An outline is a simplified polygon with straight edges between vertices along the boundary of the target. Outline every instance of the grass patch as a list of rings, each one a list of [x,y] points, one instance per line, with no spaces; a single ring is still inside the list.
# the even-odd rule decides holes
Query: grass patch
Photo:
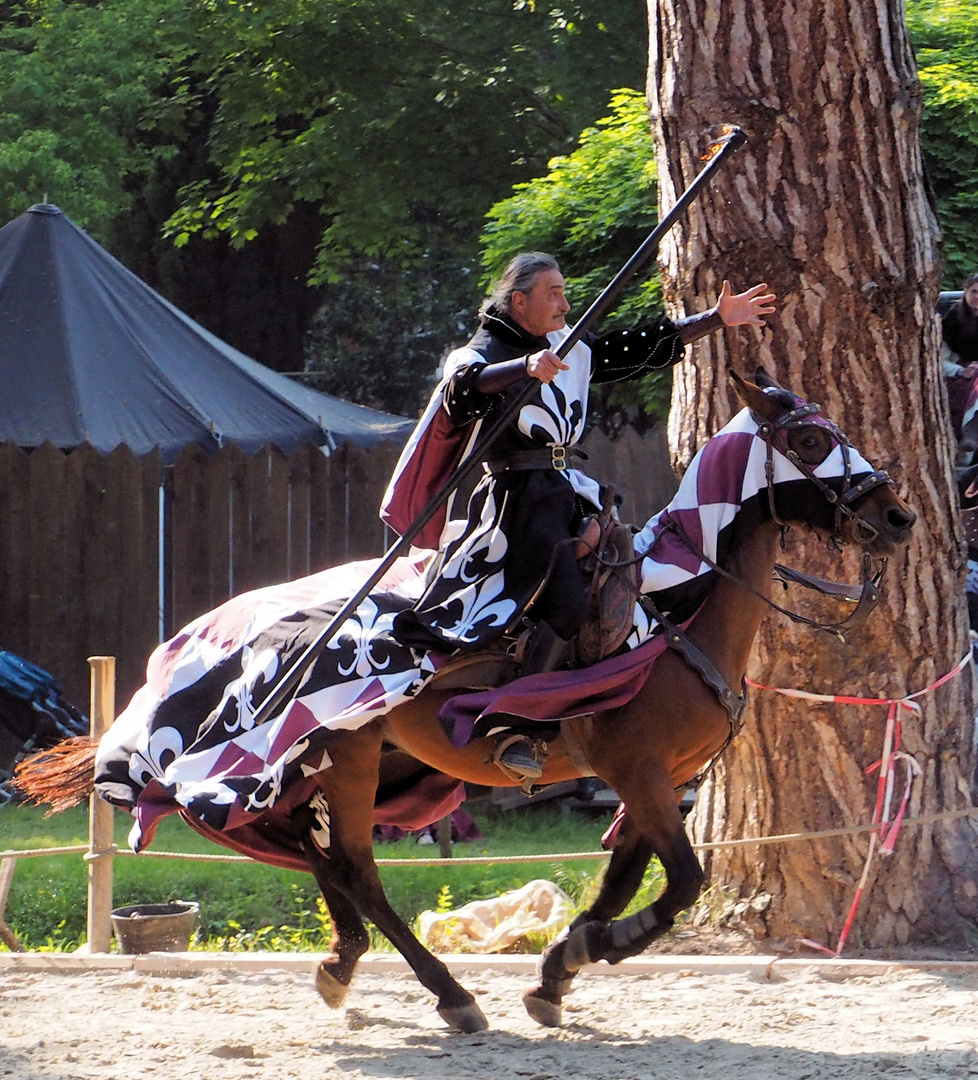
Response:
[[[113,906],[196,899],[201,910],[193,948],[242,950],[323,951],[329,942],[329,921],[313,876],[252,862],[229,864],[123,857],[114,861]],[[517,888],[536,878],[548,878],[566,892],[579,910],[587,906],[597,889],[605,863],[592,860],[465,866],[446,860],[434,867],[381,867],[380,872],[390,903],[410,925],[422,910],[437,908],[450,895],[452,908]],[[87,869],[80,854],[18,860],[4,917],[23,943],[31,950],[74,950],[86,937]],[[472,803],[467,808],[485,835],[482,841],[455,845],[455,856],[504,856],[596,851],[611,815],[598,811],[563,813],[551,803],[502,812]],[[77,808],[46,819],[39,807],[0,805],[0,851],[87,844],[88,809]],[[172,817],[162,820],[152,850],[191,853],[228,853]],[[375,857],[410,860],[437,856],[438,848],[407,839],[375,845]],[[654,863],[629,911],[646,904],[661,889],[661,869]],[[131,820],[124,813],[115,812],[115,841],[124,850]],[[390,949],[384,938],[371,928],[374,948]]]

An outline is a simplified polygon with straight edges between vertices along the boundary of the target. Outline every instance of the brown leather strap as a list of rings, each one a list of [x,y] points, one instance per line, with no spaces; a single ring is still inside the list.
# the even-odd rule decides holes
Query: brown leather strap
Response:
[[[590,737],[593,726],[593,715],[589,714],[579,717],[565,718],[560,721],[560,728],[566,751],[573,765],[582,776],[597,776],[588,760],[584,749],[583,740]]]

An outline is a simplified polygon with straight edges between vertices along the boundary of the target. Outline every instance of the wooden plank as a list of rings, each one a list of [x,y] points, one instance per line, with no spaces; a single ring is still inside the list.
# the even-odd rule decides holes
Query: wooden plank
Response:
[[[65,458],[65,557],[67,590],[66,594],[65,633],[70,645],[70,656],[66,666],[59,674],[68,700],[83,713],[87,711],[88,691],[88,669],[87,665],[89,624],[88,591],[92,573],[101,574],[103,568],[96,562],[92,566],[86,557],[89,528],[86,506],[88,495],[85,464],[96,452],[86,444],[68,453]]]
[[[311,511],[312,515],[311,542],[314,571],[337,565],[348,560],[347,497],[347,446],[341,446],[328,456],[321,454],[310,459],[312,479]]]
[[[0,610],[3,614],[2,647],[21,655],[29,651],[29,624],[28,601],[29,587],[27,554],[30,549],[29,524],[29,457],[9,439],[0,446]]]
[[[252,568],[252,581],[248,587],[256,588],[286,580],[288,573],[288,486],[289,466],[288,459],[277,447],[269,446],[247,459],[247,486],[250,510]]]
[[[201,447],[193,445],[182,450],[173,465],[171,512],[172,538],[170,569],[172,584],[172,620],[174,628],[180,628],[207,609],[209,596],[209,571],[207,550],[200,542],[202,523],[207,523],[207,508],[204,484],[204,476],[209,458]]]
[[[134,460],[131,449],[120,445],[107,456],[98,455],[94,464],[102,490],[100,562],[93,574],[98,583],[101,617],[97,624],[90,624],[94,632],[86,646],[86,655],[117,656],[124,639],[124,612],[128,604],[128,589],[130,585],[126,555],[128,528],[125,511],[129,496],[130,472]]]
[[[349,536],[348,547],[343,561],[365,558],[376,554],[374,521],[377,507],[373,506],[373,487],[370,466],[370,452],[350,445],[347,460],[348,464],[349,506],[348,521]]]
[[[381,502],[397,459],[398,448],[383,443],[366,449],[351,448],[349,473],[351,490],[354,494],[350,502],[350,558],[369,558],[382,555],[385,549],[385,530],[379,515]]]
[[[170,464],[162,469],[161,481],[163,492],[162,553],[163,565],[161,575],[163,639],[167,640],[173,636],[178,628],[175,622],[174,591],[173,585],[174,577],[173,553],[174,549],[174,466]]]
[[[239,594],[251,587],[250,583],[255,579],[252,564],[250,515],[250,503],[248,491],[248,467],[249,457],[236,447],[227,447],[229,470],[228,474],[230,535],[230,587],[233,595]]]
[[[109,550],[108,576],[104,583],[108,602],[107,621],[102,639],[91,642],[85,656],[108,655],[116,658],[115,678],[117,692],[125,702],[142,683],[146,661],[158,638],[157,557],[155,541],[158,535],[158,495],[154,485],[148,482],[158,470],[158,453],[154,452],[147,465],[127,447],[121,446],[100,461],[106,493],[104,524]]]
[[[149,647],[149,652],[161,640],[160,629],[161,604],[160,591],[161,576],[160,571],[160,492],[163,481],[163,469],[159,449],[157,448],[140,459],[140,526],[136,539],[142,549],[140,564],[142,568],[139,603],[141,609],[147,613],[147,636],[143,648]],[[145,656],[137,673],[141,684],[144,674]],[[124,681],[117,667],[118,684],[121,689],[128,676]]]
[[[0,859],[0,940],[3,940],[10,950],[14,952],[25,952],[24,947],[4,919],[5,910],[14,871],[16,867],[17,858]]]
[[[86,658],[96,652],[113,654],[119,643],[118,610],[125,597],[125,584],[117,580],[123,568],[119,548],[123,542],[123,529],[117,513],[119,479],[114,477],[105,457],[87,443],[72,451],[70,458],[71,469],[81,488],[78,537],[81,548],[79,560],[81,567],[79,586],[84,608],[84,628],[82,637],[73,651],[71,677],[75,703],[83,708],[90,696],[90,675]]]
[[[241,452],[236,446],[228,445],[202,462],[203,498],[207,514],[192,524],[198,543],[203,551],[206,563],[207,577],[206,591],[198,597],[200,612],[210,610],[222,603],[233,594],[233,582],[231,541],[231,477],[242,456]]]
[[[113,807],[93,793],[89,798],[89,833],[87,911],[87,945],[89,953],[108,953],[112,941],[111,912],[113,908]],[[100,739],[108,731],[115,719],[116,665],[114,656],[91,656],[90,733],[93,738]]]
[[[291,580],[312,574],[311,551],[311,473],[310,458],[312,454],[319,454],[318,448],[308,445],[295,450],[289,461],[289,508],[288,512],[289,536],[287,576]]]
[[[30,494],[29,498],[28,605],[28,647],[25,657],[42,666],[61,680],[70,660],[70,647],[64,636],[66,588],[64,553],[65,542],[64,493],[66,469],[64,452],[46,442],[29,455]]]
[[[670,465],[667,436],[663,425],[656,425],[645,437],[641,436],[633,427],[627,426],[616,439],[611,440],[597,427],[589,432],[582,444],[589,456],[583,471],[603,483],[612,483],[624,497],[620,513],[623,520],[641,524],[669,502],[678,485]]]
[[[376,449],[378,474],[375,502],[375,509],[380,528],[380,551],[386,551],[397,539],[397,534],[392,532],[380,519],[380,508],[384,495],[400,456],[402,449],[401,444],[392,442],[384,442]]]
[[[116,475],[120,468],[124,475],[113,513],[120,523],[121,567],[119,573],[125,587],[117,598],[118,606],[109,649],[100,649],[91,644],[85,655],[106,654],[116,656],[116,694],[124,705],[145,680],[145,670],[148,657],[159,641],[159,491],[162,475],[158,448],[141,457],[130,454],[117,463],[111,457],[105,462],[111,482],[118,483]]]

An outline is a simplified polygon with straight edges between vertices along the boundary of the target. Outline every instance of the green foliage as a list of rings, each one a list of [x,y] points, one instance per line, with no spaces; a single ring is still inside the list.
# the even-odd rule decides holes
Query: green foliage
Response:
[[[305,369],[314,388],[341,398],[402,415],[416,415],[423,406],[433,385],[446,347],[471,335],[476,304],[469,267],[455,265],[453,259],[425,260],[423,274],[387,261],[375,260],[353,268],[341,281],[323,287],[323,306],[305,339]]]
[[[554,6],[518,0],[415,0],[411,4],[361,0],[21,0],[0,30],[0,208],[7,220],[47,195],[124,262],[211,328],[254,355],[245,334],[257,310],[273,323],[284,294],[280,273],[322,289],[323,305],[309,355],[324,355],[322,385],[353,399],[413,412],[439,359],[471,327],[478,226],[486,210],[518,181],[544,171],[548,158],[567,149],[609,93],[609,73],[641,83],[645,62],[645,5],[639,0],[565,0]],[[262,359],[295,367],[297,341],[262,341]],[[256,273],[254,258],[223,251],[261,237],[269,272]],[[234,307],[245,286],[254,296],[245,319]],[[247,278],[217,289],[209,276]],[[169,249],[158,243],[166,222]]]
[[[512,256],[523,250],[542,250],[555,254],[564,269],[569,299],[583,310],[609,282],[655,226],[657,218],[657,192],[653,143],[644,95],[624,87],[612,95],[609,114],[581,134],[578,147],[569,154],[550,160],[548,174],[516,186],[513,195],[490,209],[482,236],[482,260],[487,280],[501,271]],[[638,402],[648,416],[662,419],[668,414],[672,375],[663,371],[623,388],[599,388],[591,418],[601,420]],[[615,311],[604,319],[602,329],[635,325],[654,317],[661,309],[661,285],[653,265],[644,277],[639,274],[622,296]]]
[[[112,221],[130,209],[133,192],[175,151],[159,131],[153,132],[152,105],[165,88],[173,46],[170,37],[172,21],[163,17],[171,5],[165,0],[106,0],[96,5],[43,0],[25,0],[0,27],[0,214],[5,221],[47,197],[85,227],[103,236]]]
[[[385,408],[415,412],[444,350],[469,334],[479,299],[477,231],[484,220],[486,272],[521,247],[552,249],[563,259],[579,308],[592,299],[652,225],[656,198],[647,117],[639,91],[611,89],[643,85],[647,7],[639,0],[567,0],[547,5],[518,0],[412,0],[98,0],[23,0],[5,6],[0,36],[0,213],[6,221],[47,195],[125,262],[193,307],[195,295],[217,292],[194,287],[204,238],[240,246],[254,238],[302,251],[297,271],[286,257],[281,264],[316,284],[324,301],[306,353],[323,389]],[[957,287],[978,262],[978,30],[965,0],[908,0],[907,17],[926,99],[921,138],[945,236],[945,287]],[[613,319],[631,323],[658,306],[652,274],[624,299]],[[230,262],[219,273],[253,274],[254,309],[266,311],[277,302],[275,276]],[[637,389],[645,408],[660,415],[668,405],[668,375]],[[630,384],[612,397],[595,395],[600,413],[622,406],[637,390]],[[170,241],[186,247],[163,252],[155,246],[165,220]],[[308,254],[291,228],[316,241]]]
[[[570,0],[561,9],[510,0],[414,0],[409,6],[382,0],[272,0],[263,3],[205,0],[189,7],[195,51],[184,64],[190,95],[214,111],[208,130],[209,173],[184,187],[169,229],[179,243],[198,230],[243,243],[268,223],[285,221],[297,201],[316,204],[325,223],[313,282],[337,281],[351,262],[366,257],[411,264],[474,223],[520,174],[538,171],[555,149],[568,145],[588,113],[603,79],[598,64],[617,63],[641,71],[645,53],[633,27],[645,8],[634,0],[594,3]]]
[[[960,0],[907,0],[907,18],[924,93],[924,108],[921,141],[943,233],[945,264],[942,284],[948,289],[960,289],[963,279],[978,267],[978,29],[972,5]]]

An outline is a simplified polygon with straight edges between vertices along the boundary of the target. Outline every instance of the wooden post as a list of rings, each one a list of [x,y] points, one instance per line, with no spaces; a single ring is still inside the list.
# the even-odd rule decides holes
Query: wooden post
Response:
[[[87,953],[105,953],[109,951],[111,940],[111,914],[113,903],[113,808],[94,793],[90,796],[89,851],[85,857],[88,863]],[[94,656],[88,658],[91,674],[90,732],[93,738],[100,740],[115,719],[115,656]]]
[[[3,940],[12,951],[23,952],[24,948],[12,930],[4,920],[5,909],[11,883],[17,860],[13,857],[0,860],[0,940]]]
[[[437,840],[442,858],[452,858],[453,853],[451,836],[452,828],[452,818],[450,814],[437,821]]]

